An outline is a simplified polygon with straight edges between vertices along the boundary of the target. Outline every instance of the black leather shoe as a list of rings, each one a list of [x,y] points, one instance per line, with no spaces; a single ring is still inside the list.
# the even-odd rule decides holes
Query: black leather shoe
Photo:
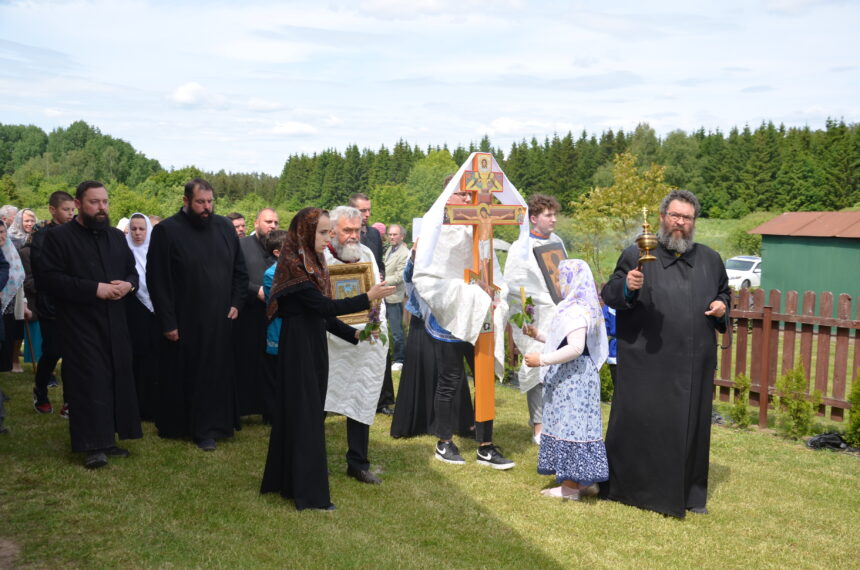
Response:
[[[692,513],[696,514],[705,515],[709,514],[707,508],[705,507],[695,507],[693,508],[688,508],[687,510]]]
[[[198,448],[204,451],[214,451],[216,448],[216,443],[214,439],[205,439],[198,442]]]
[[[382,483],[382,480],[368,470],[355,470],[351,468],[347,468],[347,475],[363,483],[372,484],[377,485]]]
[[[118,457],[122,458],[129,457],[130,453],[128,450],[114,445],[110,447],[103,450],[106,456],[111,457]]]
[[[100,451],[92,452],[87,455],[85,459],[84,466],[88,469],[94,469],[99,468],[104,466],[108,464],[108,459],[105,453]]]
[[[390,407],[382,407],[377,410],[377,413],[379,413],[390,416],[394,415],[394,409]]]

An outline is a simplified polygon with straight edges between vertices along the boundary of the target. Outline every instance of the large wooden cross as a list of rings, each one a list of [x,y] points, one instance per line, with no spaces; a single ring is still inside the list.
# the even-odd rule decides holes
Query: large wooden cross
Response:
[[[473,203],[466,205],[446,205],[443,224],[473,226],[473,267],[464,271],[464,280],[468,283],[477,284],[491,297],[492,302],[482,325],[481,332],[475,344],[475,421],[486,421],[494,419],[494,387],[495,383],[493,309],[498,299],[500,289],[493,283],[493,228],[497,225],[521,225],[525,218],[525,208],[519,205],[493,204],[493,192],[502,192],[504,184],[504,174],[492,171],[493,157],[488,153],[475,153],[470,170],[465,171],[460,181],[460,191],[471,192]]]

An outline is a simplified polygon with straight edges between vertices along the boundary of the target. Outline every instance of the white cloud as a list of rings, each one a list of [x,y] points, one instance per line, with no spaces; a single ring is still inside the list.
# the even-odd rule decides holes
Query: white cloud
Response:
[[[256,98],[251,98],[248,102],[248,106],[249,110],[253,111],[266,112],[280,110],[284,108],[284,105],[276,101],[267,100]]]
[[[284,121],[282,122],[277,122],[271,130],[272,134],[291,135],[312,135],[317,133],[318,129],[311,124],[294,121]]]
[[[564,133],[578,129],[580,125],[567,122],[550,121],[531,119],[521,120],[508,117],[500,117],[491,121],[489,125],[481,126],[475,131],[479,134],[496,135],[512,135],[517,137],[524,136],[530,136],[534,134],[548,135],[554,132],[559,133]]]
[[[333,115],[329,115],[323,122],[328,126],[337,126],[342,125],[344,121],[339,117]]]
[[[183,106],[196,106],[203,103],[204,93],[204,89],[198,82],[190,82],[176,88],[170,96],[171,101]]]
[[[63,111],[57,108],[50,107],[43,110],[43,114],[47,117],[58,117],[64,115]]]
[[[492,11],[487,10],[487,3],[482,0],[413,0],[407,3],[400,0],[364,0],[359,4],[358,11],[363,14],[380,19],[401,19],[405,20],[420,19],[429,16],[443,16],[458,17],[479,11],[490,12],[517,9],[522,7],[524,3],[520,0],[495,1],[492,5]]]

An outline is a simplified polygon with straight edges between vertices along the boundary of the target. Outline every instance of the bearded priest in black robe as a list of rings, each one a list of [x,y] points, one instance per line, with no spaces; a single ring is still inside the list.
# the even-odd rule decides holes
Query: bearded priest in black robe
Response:
[[[694,194],[684,190],[674,190],[661,202],[656,260],[637,269],[639,250],[635,245],[626,249],[619,258],[615,271],[602,291],[603,300],[617,311],[617,332],[618,354],[617,377],[606,439],[610,476],[608,484],[601,484],[601,496],[612,500],[682,518],[687,511],[706,514],[713,383],[717,360],[717,333],[726,331],[730,293],[726,271],[718,253],[693,241],[695,220],[701,209]]]
[[[138,287],[138,278],[134,258],[121,231],[111,227],[108,216],[108,192],[100,182],[86,180],[78,186],[75,203],[79,213],[71,222],[58,226],[46,233],[40,258],[40,288],[54,300],[64,345],[62,371],[66,398],[70,407],[69,425],[72,450],[86,453],[85,466],[91,468],[104,467],[110,457],[126,457],[130,452],[115,445],[115,433],[122,439],[142,438],[132,366],[132,346],[127,325],[124,298]]]
[[[229,437],[239,428],[234,381],[234,353],[232,343],[232,326],[246,295],[248,276],[236,233],[231,223],[225,217],[214,215],[214,191],[207,181],[197,178],[186,183],[181,211],[155,226],[147,257],[147,284],[163,335],[161,361],[162,378],[159,411],[155,420],[160,436],[170,438],[191,437],[203,451],[214,451],[217,440]]]

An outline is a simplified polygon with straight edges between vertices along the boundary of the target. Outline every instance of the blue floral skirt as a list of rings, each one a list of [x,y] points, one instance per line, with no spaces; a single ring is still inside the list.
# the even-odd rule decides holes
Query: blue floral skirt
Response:
[[[551,367],[544,379],[544,394],[543,427],[538,458],[538,474],[555,475],[558,481],[570,480],[585,486],[595,483],[608,480],[608,464],[602,434],[599,373],[588,355]]]
[[[558,482],[569,480],[586,486],[599,482],[607,481],[609,476],[605,446],[603,441],[588,442],[572,442],[558,439],[542,433],[538,459],[538,473],[545,475],[555,475]]]

